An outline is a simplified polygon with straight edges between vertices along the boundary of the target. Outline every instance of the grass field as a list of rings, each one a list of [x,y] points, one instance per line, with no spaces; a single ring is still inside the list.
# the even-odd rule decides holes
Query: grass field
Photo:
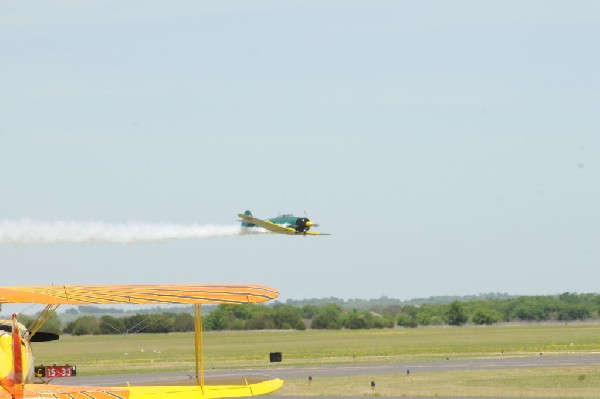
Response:
[[[448,357],[457,359],[543,354],[552,355],[600,352],[600,324],[538,324],[534,325],[507,325],[483,327],[473,326],[375,330],[206,332],[203,337],[206,369],[277,367],[289,365],[406,361],[433,361]],[[570,397],[577,398],[600,397],[600,371],[592,367],[559,369],[528,369],[496,371],[450,371],[420,374],[409,378],[405,375],[377,376],[377,388],[374,392],[364,383],[372,378],[338,377],[313,382],[309,388],[304,380],[288,380],[280,393],[292,395],[397,395],[427,396],[446,395],[485,396],[512,396],[525,390],[535,397]],[[36,364],[68,363],[77,365],[79,375],[133,372],[180,371],[193,370],[193,333],[172,333],[168,334],[140,334],[125,336],[62,336],[59,341],[35,344]],[[269,363],[268,354],[274,351],[282,351],[284,362],[274,366]]]
[[[377,375],[354,376],[350,377],[315,378],[309,385],[306,379],[292,379],[286,380],[283,387],[277,394],[295,396],[401,396],[416,397],[420,396],[431,397],[442,396],[510,398],[600,398],[600,370],[589,367],[574,367],[569,369],[561,368],[505,370],[428,372],[415,374]],[[376,380],[376,390],[371,390],[369,383]]]

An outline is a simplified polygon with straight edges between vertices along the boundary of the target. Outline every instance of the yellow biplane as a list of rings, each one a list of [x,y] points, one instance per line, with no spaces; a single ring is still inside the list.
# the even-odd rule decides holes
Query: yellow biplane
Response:
[[[47,305],[38,318],[28,329],[17,321],[17,317],[14,313],[11,320],[0,320],[0,399],[41,398],[70,399],[196,399],[251,396],[269,393],[282,387],[283,381],[277,378],[260,382],[237,385],[206,385],[204,379],[204,369],[202,357],[202,333],[201,304],[237,304],[260,303],[276,298],[279,294],[277,290],[270,287],[255,285],[185,285],[91,285],[8,287],[0,287],[0,303],[34,303]],[[36,335],[43,324],[60,305],[86,305],[89,304],[190,304],[194,305],[195,321],[195,385],[106,387],[65,386],[33,383],[34,373],[33,356],[30,343],[36,341]]]

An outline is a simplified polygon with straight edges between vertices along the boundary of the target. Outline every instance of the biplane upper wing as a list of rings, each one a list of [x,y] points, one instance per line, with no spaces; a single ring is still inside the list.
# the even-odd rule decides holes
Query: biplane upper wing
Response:
[[[0,287],[0,303],[34,303],[51,305],[118,304],[240,304],[265,302],[275,298],[279,295],[278,290],[267,286],[240,284],[236,285],[225,284],[221,285],[168,284],[166,285],[72,285],[50,286],[24,286]]]

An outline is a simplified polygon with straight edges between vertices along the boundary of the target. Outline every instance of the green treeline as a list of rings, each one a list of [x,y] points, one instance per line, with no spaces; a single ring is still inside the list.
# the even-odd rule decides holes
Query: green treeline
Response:
[[[208,314],[203,315],[203,328],[208,331],[215,330],[306,329],[359,329],[427,326],[432,325],[463,325],[469,323],[481,325],[489,325],[500,322],[517,321],[527,322],[554,321],[596,320],[600,318],[600,295],[567,293],[556,296],[528,296],[506,299],[476,299],[439,304],[404,305],[375,302],[369,310],[346,309],[339,303],[293,305],[278,303],[271,305],[223,305],[211,308]],[[191,312],[139,314],[129,316],[106,316],[84,315],[63,326],[57,316],[53,315],[44,327],[45,331],[69,333],[75,335],[106,334],[160,333],[194,331],[194,321]],[[23,318],[23,323],[28,324],[27,318]]]
[[[142,314],[125,317],[115,317],[106,315],[99,317],[89,315],[80,317],[64,326],[63,332],[75,335],[85,335],[92,334],[96,335],[109,334],[159,333],[194,331],[194,319],[192,315],[188,313],[159,313],[157,314]]]
[[[593,319],[600,319],[600,295],[592,294],[577,294],[568,292],[557,296],[535,296],[521,297],[505,300],[473,300],[464,302],[456,301],[449,304],[439,305],[404,306],[399,310],[396,320],[398,325],[406,327],[416,327],[420,325],[436,325],[440,324],[461,325],[468,323],[483,325],[490,325],[498,322],[519,321],[531,322],[536,321],[569,321]]]

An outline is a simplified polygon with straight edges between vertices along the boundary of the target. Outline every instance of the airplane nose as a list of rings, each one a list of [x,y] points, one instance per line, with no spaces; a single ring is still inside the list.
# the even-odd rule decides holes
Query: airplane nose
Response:
[[[307,220],[306,223],[306,227],[310,227],[314,225],[313,224],[310,220]]]

